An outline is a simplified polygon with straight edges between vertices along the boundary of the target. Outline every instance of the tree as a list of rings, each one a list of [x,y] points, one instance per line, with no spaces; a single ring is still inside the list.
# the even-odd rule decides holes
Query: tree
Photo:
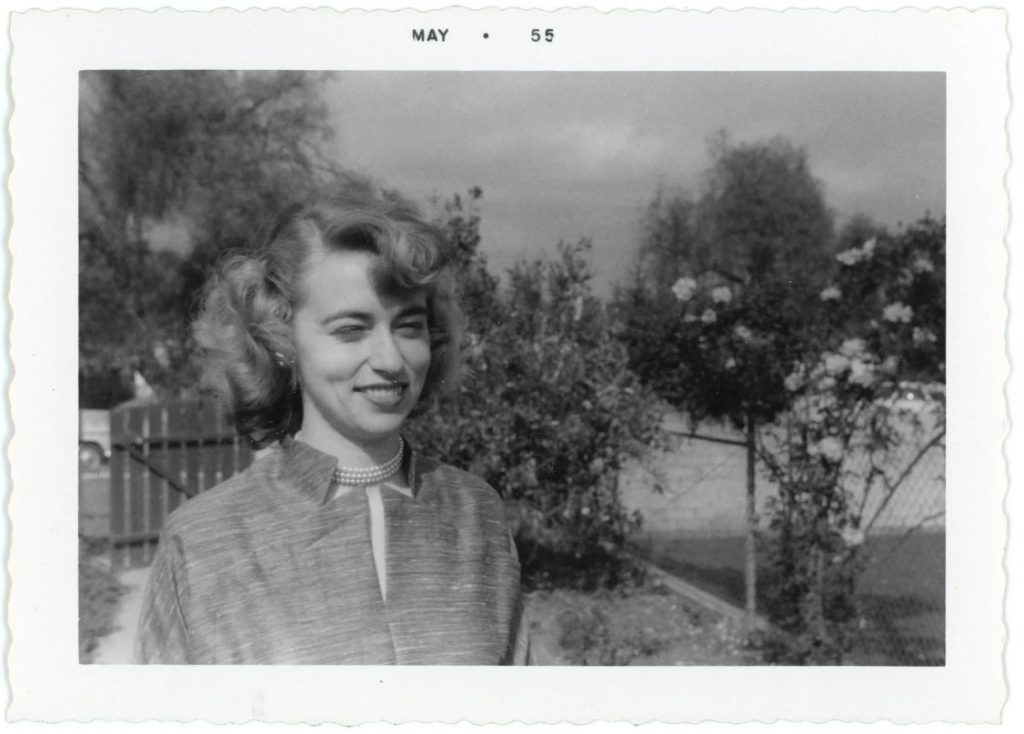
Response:
[[[672,285],[680,278],[695,270],[704,270],[703,258],[708,250],[700,243],[697,228],[697,208],[694,200],[683,191],[673,191],[663,187],[658,189],[647,209],[640,228],[641,246],[633,269],[631,286],[642,294],[653,299],[670,294]]]
[[[723,133],[708,146],[713,161],[705,175],[702,194],[695,203],[675,199],[667,207],[660,191],[648,211],[636,281],[617,297],[632,369],[665,400],[688,415],[694,425],[705,419],[725,420],[744,431],[747,454],[747,524],[746,607],[750,623],[756,610],[756,547],[755,460],[757,427],[771,422],[787,405],[784,387],[785,366],[800,358],[806,346],[807,310],[833,267],[829,256],[833,225],[819,183],[811,176],[805,152],[782,139],[733,146]],[[658,273],[680,274],[670,286]]]
[[[295,72],[115,72],[82,72],[80,83],[79,174],[80,307],[80,372],[89,375],[140,369],[154,385],[171,392],[189,386],[187,325],[194,296],[224,248],[250,246],[269,212],[315,186],[318,180],[339,170],[321,151],[333,132],[318,92],[318,76]],[[176,248],[154,252],[153,245],[161,233],[180,242]]]
[[[698,272],[715,271],[731,280],[744,282],[773,275],[793,275],[817,270],[827,264],[828,247],[832,238],[832,217],[826,206],[821,185],[810,173],[806,152],[782,138],[748,144],[733,145],[724,132],[709,144],[712,164],[705,175],[704,190],[699,203],[699,221],[704,247],[702,258],[694,263]]]

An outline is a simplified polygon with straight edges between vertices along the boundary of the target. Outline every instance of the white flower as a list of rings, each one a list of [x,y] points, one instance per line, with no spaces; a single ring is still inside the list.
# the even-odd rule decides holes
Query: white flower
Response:
[[[877,238],[872,237],[868,240],[859,248],[852,248],[836,255],[837,260],[846,265],[853,265],[863,260],[872,258],[877,242]]]
[[[582,507],[580,511],[580,514],[584,516],[589,516],[591,512],[590,508],[588,507]]]
[[[897,372],[899,365],[899,358],[894,355],[890,355],[882,362],[881,369],[887,373],[894,374]]]
[[[883,311],[883,318],[888,321],[893,322],[909,322],[913,315],[912,308],[900,302],[896,302],[885,307]]]
[[[794,392],[800,389],[804,383],[804,378],[798,372],[794,372],[786,376],[784,381],[784,385],[787,391]]]
[[[823,358],[825,369],[829,374],[836,375],[842,373],[850,366],[850,362],[849,358],[843,355],[831,353],[826,353]]]
[[[821,378],[818,382],[818,388],[825,391],[833,389],[837,385],[836,381],[833,377],[828,376]]]
[[[874,369],[874,365],[855,358],[851,363],[851,370],[850,381],[868,388],[875,380]]]
[[[716,323],[717,317],[716,313],[713,309],[707,308],[704,312],[701,317],[701,321],[706,324]]]
[[[753,332],[747,327],[743,325],[737,325],[734,329],[735,334],[742,342],[750,342],[753,338]]]
[[[836,255],[836,259],[843,264],[850,266],[854,265],[862,259],[862,254],[858,249],[854,248],[854,249],[847,250]]]
[[[911,265],[911,270],[916,273],[934,272],[934,265],[930,259],[922,255],[917,257]]]
[[[820,298],[823,301],[838,300],[841,296],[841,290],[835,286],[830,286],[821,291]]]
[[[866,346],[864,339],[860,338],[852,338],[844,341],[840,347],[840,353],[849,357],[854,357],[864,353]]]
[[[693,278],[683,277],[678,280],[672,287],[672,291],[678,301],[686,302],[693,296],[697,289],[697,283]]]
[[[811,445],[808,450],[811,455],[817,456],[819,455],[832,462],[839,462],[843,456],[843,448],[842,443],[837,437],[829,436],[816,443]]]
[[[732,294],[729,288],[724,286],[720,286],[712,290],[711,295],[713,301],[719,303],[729,303],[732,299]]]
[[[738,364],[736,358],[730,357],[725,363],[725,368],[729,370],[734,370]]]
[[[926,343],[932,343],[938,340],[937,339],[936,335],[931,331],[925,328],[919,327],[915,327],[913,331],[912,338],[915,345],[920,345]]]
[[[862,545],[865,539],[865,535],[863,530],[849,526],[842,528],[841,535],[842,539],[845,544],[850,547],[856,547]]]

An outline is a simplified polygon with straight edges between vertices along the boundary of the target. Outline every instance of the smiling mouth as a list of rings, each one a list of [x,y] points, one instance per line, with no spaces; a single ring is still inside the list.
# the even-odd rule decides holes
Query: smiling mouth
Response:
[[[371,401],[379,404],[388,405],[392,405],[400,401],[408,387],[406,383],[389,383],[370,385],[356,388],[356,391],[361,393]]]

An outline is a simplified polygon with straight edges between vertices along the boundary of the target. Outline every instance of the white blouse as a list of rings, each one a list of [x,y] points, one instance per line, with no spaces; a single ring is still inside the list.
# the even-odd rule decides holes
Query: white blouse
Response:
[[[384,509],[381,491],[395,491],[412,498],[412,489],[385,483],[364,486],[368,502],[371,526],[370,531],[371,547],[376,573],[381,591],[382,598],[385,602],[387,597],[386,580],[386,552],[387,542],[384,518]],[[360,488],[353,486],[336,484],[332,499],[336,499]]]

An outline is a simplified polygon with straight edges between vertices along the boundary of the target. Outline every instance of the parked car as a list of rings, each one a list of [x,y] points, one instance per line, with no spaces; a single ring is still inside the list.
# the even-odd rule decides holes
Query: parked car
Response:
[[[99,410],[85,409],[80,411],[79,450],[79,459],[80,467],[87,470],[94,470],[107,463],[111,455],[110,413],[106,410]]]

